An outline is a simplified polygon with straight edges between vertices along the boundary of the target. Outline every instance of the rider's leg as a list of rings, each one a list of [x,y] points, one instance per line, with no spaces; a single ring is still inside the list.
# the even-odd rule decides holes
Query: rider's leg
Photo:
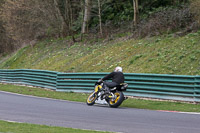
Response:
[[[105,87],[104,87],[106,91],[110,92],[110,89],[108,88],[112,88],[117,86],[117,83],[113,82],[105,82]]]

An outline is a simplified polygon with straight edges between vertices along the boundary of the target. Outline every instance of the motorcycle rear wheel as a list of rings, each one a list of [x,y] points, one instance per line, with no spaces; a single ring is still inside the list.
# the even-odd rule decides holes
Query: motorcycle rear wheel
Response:
[[[113,94],[117,97],[116,98],[113,102],[113,99],[110,99],[108,103],[110,107],[117,108],[119,106],[120,106],[124,99],[124,95],[121,91],[117,91]]]
[[[93,92],[88,96],[87,101],[87,105],[91,105],[95,104],[96,98],[97,100],[98,96],[95,92],[95,91]]]

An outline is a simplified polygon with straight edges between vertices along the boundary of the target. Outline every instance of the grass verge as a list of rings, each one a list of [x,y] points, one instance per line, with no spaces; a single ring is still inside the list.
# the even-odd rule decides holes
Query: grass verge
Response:
[[[86,130],[76,129],[68,128],[58,127],[54,127],[42,125],[29,124],[23,123],[18,123],[10,122],[0,121],[0,133],[109,133],[107,132],[96,131]]]
[[[200,112],[200,104],[195,104],[178,102],[164,101],[146,100],[141,99],[137,99],[129,98],[122,103],[121,107],[137,108],[141,109],[158,110],[168,110],[173,111],[192,112]],[[86,102],[86,97],[87,99],[88,94],[82,93],[62,92],[57,92],[55,91],[38,88],[27,87],[23,86],[18,86],[7,84],[0,84],[0,90],[3,91],[11,92],[16,93],[35,96],[51,98],[55,99],[59,99],[72,101],[81,102]]]

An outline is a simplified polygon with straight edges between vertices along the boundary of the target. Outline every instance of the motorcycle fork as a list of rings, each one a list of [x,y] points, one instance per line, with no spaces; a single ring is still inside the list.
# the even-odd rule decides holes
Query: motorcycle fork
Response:
[[[100,91],[102,87],[101,85],[97,85],[97,87],[96,85],[94,90],[95,90],[94,96],[96,94],[97,96]]]

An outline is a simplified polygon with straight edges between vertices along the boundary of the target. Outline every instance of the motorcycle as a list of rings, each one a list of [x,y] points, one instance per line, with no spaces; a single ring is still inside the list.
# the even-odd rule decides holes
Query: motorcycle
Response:
[[[126,97],[124,97],[124,95],[122,91],[126,91],[126,89],[128,86],[128,84],[127,83],[123,83],[113,88],[112,89],[111,87],[109,92],[107,92],[104,86],[105,82],[103,81],[101,82],[96,82],[95,84],[95,88],[93,92],[88,96],[87,101],[87,105],[94,105],[97,99],[100,98],[101,100],[105,99],[105,100],[108,104],[111,107],[116,108],[121,105],[122,102],[126,99],[128,98]]]

